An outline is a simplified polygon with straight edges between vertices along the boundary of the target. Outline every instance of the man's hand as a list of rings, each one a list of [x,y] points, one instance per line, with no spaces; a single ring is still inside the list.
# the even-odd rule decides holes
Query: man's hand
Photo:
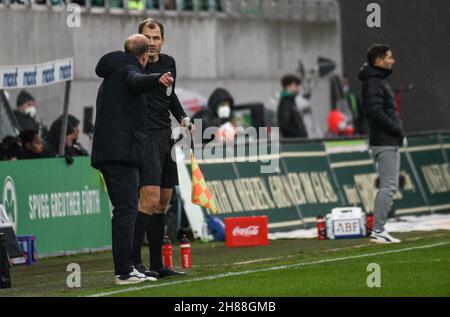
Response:
[[[159,82],[166,87],[168,87],[172,85],[174,81],[174,80],[171,75],[171,72],[166,72],[168,73],[165,73],[160,77]]]
[[[183,127],[189,129],[192,135],[193,135],[195,131],[195,127],[193,123],[191,122],[189,117],[186,117],[182,119],[180,123],[181,127]]]

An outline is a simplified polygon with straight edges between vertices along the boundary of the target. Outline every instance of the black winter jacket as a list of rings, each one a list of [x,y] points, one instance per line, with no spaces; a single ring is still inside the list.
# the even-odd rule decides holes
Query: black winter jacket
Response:
[[[144,145],[146,140],[145,129],[145,123],[146,105],[144,93],[160,87],[159,80],[161,74],[143,75],[143,68],[136,58],[122,51],[116,51],[102,56],[96,68],[96,74],[104,79],[98,91],[96,107],[96,115],[91,160],[91,166],[100,169],[103,163],[117,163],[138,166],[142,166],[144,159]]]
[[[278,111],[278,123],[280,130],[282,138],[306,138],[308,135],[304,124],[303,119],[297,107],[295,99],[297,97],[294,95],[281,97],[279,104]]]
[[[40,125],[36,120],[36,119],[32,117],[17,110],[14,110],[14,114],[17,122],[19,131],[21,132],[25,130],[29,130],[30,129],[39,131],[40,127]]]
[[[369,125],[370,146],[401,146],[403,142],[403,132],[401,120],[397,110],[394,95],[387,79],[393,71],[376,67],[372,67],[365,64],[361,69],[359,73],[359,79],[362,83],[362,100],[365,113],[366,113]]]

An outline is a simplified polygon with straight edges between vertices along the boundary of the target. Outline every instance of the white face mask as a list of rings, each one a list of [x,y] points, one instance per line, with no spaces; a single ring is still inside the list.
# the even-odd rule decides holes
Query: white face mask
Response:
[[[219,118],[224,119],[229,118],[231,113],[231,109],[229,105],[223,105],[219,107],[217,113]]]
[[[35,117],[36,113],[36,108],[35,106],[31,106],[27,108],[26,108],[24,112],[26,114],[33,118]]]

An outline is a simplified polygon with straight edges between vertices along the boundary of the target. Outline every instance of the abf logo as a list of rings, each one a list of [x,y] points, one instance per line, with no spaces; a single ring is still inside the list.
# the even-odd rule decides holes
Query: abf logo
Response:
[[[15,188],[13,180],[10,176],[7,176],[4,181],[3,186],[2,198],[2,202],[15,231],[17,231],[18,210],[17,201],[17,197]]]

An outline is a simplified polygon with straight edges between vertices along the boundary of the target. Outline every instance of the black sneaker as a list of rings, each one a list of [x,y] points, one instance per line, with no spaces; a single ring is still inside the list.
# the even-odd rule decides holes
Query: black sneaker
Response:
[[[180,271],[176,271],[172,269],[166,268],[162,268],[164,269],[156,270],[157,274],[158,272],[158,277],[161,278],[167,277],[170,276],[180,276],[187,275],[187,273],[185,272]]]
[[[147,268],[146,268],[144,264],[140,263],[134,266],[137,271],[143,274],[148,277],[158,278],[159,276],[158,272],[150,270]]]

